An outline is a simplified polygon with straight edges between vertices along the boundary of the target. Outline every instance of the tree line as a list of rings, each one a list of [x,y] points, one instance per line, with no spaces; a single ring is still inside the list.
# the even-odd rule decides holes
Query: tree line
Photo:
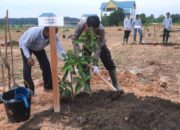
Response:
[[[105,26],[116,26],[123,25],[123,20],[124,22],[125,15],[122,9],[115,11],[108,16],[103,16],[102,19],[102,24]],[[149,25],[153,23],[162,23],[164,18],[166,17],[164,15],[160,15],[159,17],[155,18],[153,14],[149,15],[151,16],[146,16],[143,12],[142,14],[139,14],[142,21],[143,25]],[[171,16],[173,23],[180,23],[180,14],[172,14]]]
[[[19,26],[24,25],[38,25],[38,19],[36,18],[9,18],[9,24],[13,26],[17,25],[21,25]],[[0,20],[0,24],[1,26],[4,25],[4,19],[1,18]]]
[[[102,19],[102,24],[105,26],[116,26],[123,25],[123,21],[125,17],[125,15],[122,9],[115,11],[108,16],[103,16]],[[38,25],[38,19],[36,18],[9,18],[9,23],[11,26],[15,26],[32,25]],[[165,16],[164,15],[160,15],[159,17],[155,18],[153,14],[149,15],[151,16],[147,16],[143,13],[141,14],[140,15],[143,25],[149,25],[153,23],[162,23],[163,20]],[[180,23],[180,14],[173,14],[171,15],[173,23]],[[70,20],[70,22],[75,21],[76,23],[78,19],[72,19],[72,17],[69,21],[69,17],[65,17],[65,22],[69,22]],[[2,17],[0,20],[0,26],[1,28],[4,24],[4,20]]]
[[[31,25],[35,26],[38,25],[38,19],[36,18],[9,18],[9,24],[12,26],[20,26],[27,25]],[[65,25],[70,24],[75,24],[79,22],[79,19],[70,17],[64,17],[64,21]],[[2,17],[0,20],[0,26],[1,28],[4,24],[4,20]]]

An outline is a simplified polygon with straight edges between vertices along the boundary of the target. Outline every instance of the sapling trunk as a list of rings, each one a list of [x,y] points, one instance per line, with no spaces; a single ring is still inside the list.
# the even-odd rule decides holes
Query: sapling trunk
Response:
[[[70,82],[71,93],[72,101],[74,99],[74,95],[73,84],[72,72],[70,72],[70,77],[71,81]]]
[[[10,31],[9,22],[8,13],[8,9],[7,11],[7,15],[6,13],[7,17],[6,15],[7,19],[6,22],[7,20],[7,30],[9,37],[9,41],[11,49],[10,48],[11,54],[11,66],[12,72],[11,70],[13,82],[13,86],[15,86],[16,82],[15,84],[14,70],[14,66],[13,53],[13,44]]]

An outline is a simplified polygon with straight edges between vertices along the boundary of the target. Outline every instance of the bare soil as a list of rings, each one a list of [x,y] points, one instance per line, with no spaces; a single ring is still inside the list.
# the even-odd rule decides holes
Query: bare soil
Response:
[[[122,45],[122,40],[123,34],[122,27],[114,27],[106,28],[107,45],[110,50],[115,63],[117,67],[118,80],[125,92],[125,93],[115,100],[112,100],[112,95],[113,93],[109,87],[97,76],[93,76],[91,82],[91,86],[94,93],[92,97],[83,92],[76,96],[74,100],[67,98],[61,98],[61,113],[54,113],[53,109],[52,92],[43,92],[43,83],[40,69],[36,60],[32,75],[36,86],[36,93],[32,98],[31,115],[30,119],[24,122],[18,123],[10,123],[7,118],[3,104],[0,104],[0,130],[180,130],[180,73],[180,36],[179,38],[180,32],[172,32],[169,40],[170,42],[169,46],[165,46],[161,44],[162,36],[162,29],[159,25],[156,28],[155,36],[153,26],[144,29],[144,45]],[[14,47],[15,70],[16,82],[23,86],[22,81],[22,60],[18,47]],[[66,49],[72,49],[71,40],[66,37],[72,34],[73,30],[71,30],[63,33],[60,29],[60,35],[62,43]],[[108,74],[101,62],[100,64],[100,71],[102,76],[110,81]],[[21,34],[14,30],[12,33],[12,39],[17,40]],[[60,60],[58,64],[59,70],[59,74],[62,75],[61,69],[63,64],[64,63]],[[1,93],[3,90],[1,72],[0,73],[0,85]],[[173,26],[175,31],[180,26]],[[0,33],[0,38],[3,38],[3,33]],[[5,68],[5,75],[7,79],[7,71]],[[129,40],[132,44],[132,35]],[[49,56],[49,47],[46,48]],[[9,63],[10,61],[10,53],[8,53],[9,57]],[[63,39],[63,34],[67,36]],[[0,48],[5,52],[4,51],[4,47]],[[5,85],[7,86],[7,80]]]

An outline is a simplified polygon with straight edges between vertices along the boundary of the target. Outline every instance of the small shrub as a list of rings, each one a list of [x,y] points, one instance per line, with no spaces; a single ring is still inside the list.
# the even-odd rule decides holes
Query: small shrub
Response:
[[[60,94],[64,94],[63,93],[67,96],[71,96],[72,98],[73,99],[76,94],[82,89],[86,90],[91,96],[92,94],[92,92],[90,86],[87,82],[89,79],[90,81],[90,73],[87,73],[87,70],[86,71],[85,68],[87,69],[89,64],[93,63],[98,61],[93,57],[97,48],[97,37],[94,33],[92,29],[90,29],[90,31],[86,33],[81,35],[75,42],[75,44],[76,44],[84,46],[75,53],[71,50],[68,50],[66,54],[65,56],[64,54],[64,65],[62,69],[64,73],[63,78],[60,80],[59,84],[60,90]],[[70,80],[67,80],[68,76],[69,75]],[[87,53],[88,51],[88,55]]]

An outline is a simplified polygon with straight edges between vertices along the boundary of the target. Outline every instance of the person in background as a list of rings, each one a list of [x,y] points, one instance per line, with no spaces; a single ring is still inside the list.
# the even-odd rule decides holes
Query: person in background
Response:
[[[139,33],[140,37],[140,44],[142,44],[142,23],[139,15],[136,15],[136,18],[134,19],[132,23],[134,30],[134,35],[133,33],[134,37],[134,44],[136,42],[136,38],[137,32]]]
[[[36,57],[39,63],[41,69],[44,82],[44,90],[47,91],[51,91],[52,89],[52,78],[50,64],[44,48],[49,44],[49,27],[31,27],[25,32],[23,34],[20,38],[19,41],[21,53],[23,61],[23,75],[25,87],[29,87],[33,92],[34,94],[35,88],[31,75],[31,69],[33,65],[34,67],[35,62],[32,56],[33,53]],[[62,58],[62,57],[65,53],[64,49],[63,49],[59,39],[58,34],[56,34],[56,43],[58,55]],[[56,33],[58,32],[58,28],[56,28]]]
[[[124,20],[124,36],[123,45],[128,43],[129,36],[131,31],[131,24],[130,13],[127,13],[126,18]]]
[[[90,27],[91,28],[95,31],[94,32],[98,37],[98,43],[97,41],[98,47],[96,51],[95,58],[96,58],[98,62],[99,57],[100,58],[105,67],[108,71],[111,78],[112,83],[113,85],[116,89],[118,94],[122,94],[123,92],[123,91],[121,87],[118,82],[116,72],[116,67],[111,57],[110,51],[109,50],[106,45],[105,32],[103,25],[101,24],[98,16],[90,16],[86,19],[88,20],[80,21],[78,24],[75,30],[74,35],[71,36],[72,40],[74,51],[76,54],[80,46],[77,44],[75,44],[75,40],[78,39],[83,32],[88,32]],[[99,73],[99,70],[98,63],[95,63],[93,67],[93,73]],[[89,83],[90,85],[90,80]],[[89,73],[88,71],[87,73]]]
[[[163,39],[163,43],[167,42],[165,43],[167,43],[169,38],[169,34],[172,26],[172,18],[170,17],[170,13],[168,12],[167,11],[166,16],[164,19],[162,24],[164,28]]]

